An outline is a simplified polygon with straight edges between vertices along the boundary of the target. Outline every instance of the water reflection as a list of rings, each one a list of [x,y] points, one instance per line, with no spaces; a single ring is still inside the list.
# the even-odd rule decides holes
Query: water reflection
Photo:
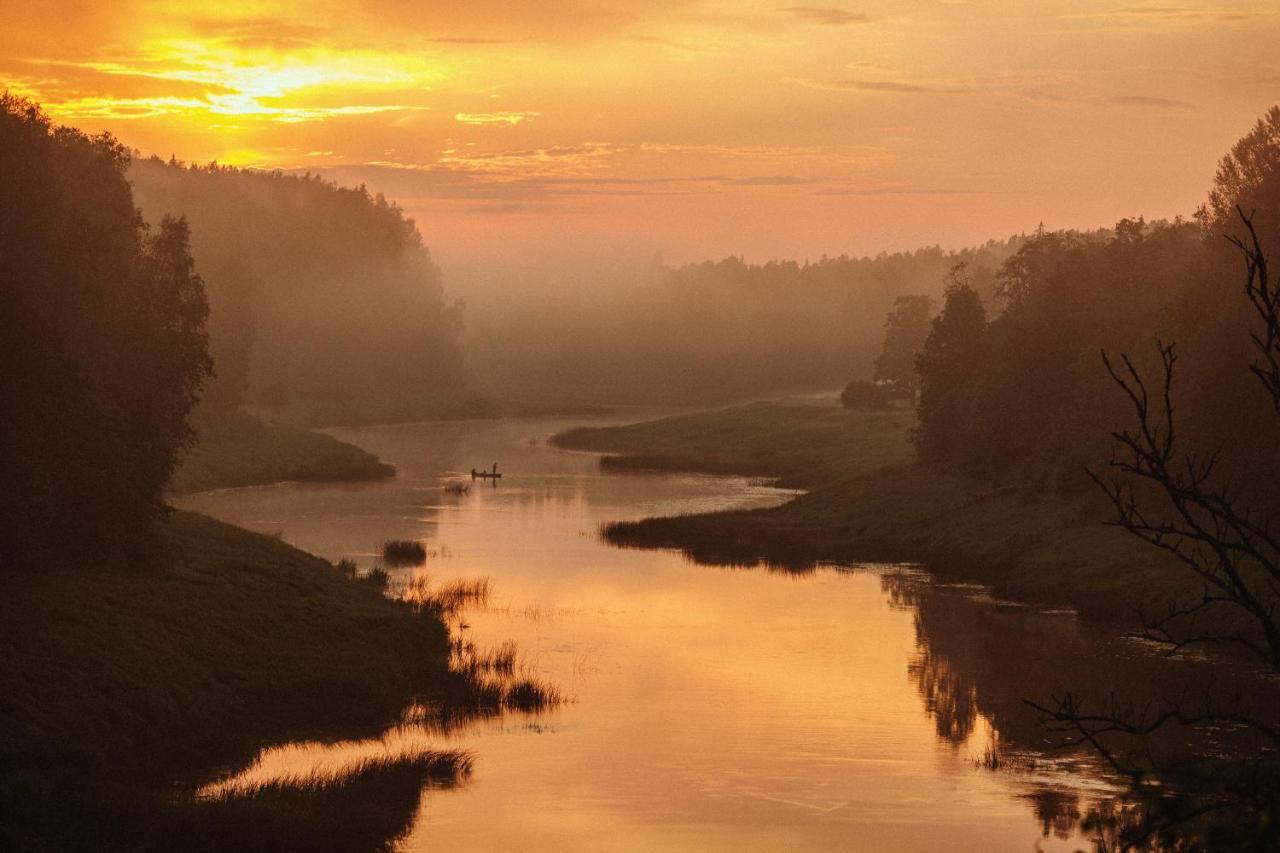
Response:
[[[1172,672],[1137,645],[1097,634],[1069,617],[991,603],[972,589],[931,585],[921,573],[897,567],[836,568],[805,563],[804,572],[707,571],[673,552],[613,549],[596,532],[608,520],[775,503],[787,494],[740,478],[602,476],[593,455],[555,450],[536,441],[569,424],[548,422],[415,425],[341,433],[399,467],[397,479],[353,488],[298,485],[193,496],[186,505],[259,530],[283,530],[287,540],[328,557],[351,556],[368,568],[380,543],[396,538],[426,540],[430,553],[424,567],[393,572],[392,590],[425,576],[440,587],[467,577],[493,580],[486,607],[464,607],[453,624],[460,643],[487,650],[511,640],[529,677],[559,686],[574,701],[548,716],[488,718],[446,728],[412,714],[379,739],[284,746],[263,755],[258,781],[424,750],[464,750],[476,760],[467,783],[425,796],[400,845],[405,849],[631,850],[824,850],[1081,849],[1110,830],[1081,825],[1088,816],[1124,812],[1118,786],[1088,754],[1061,754],[1022,699],[1071,687],[1103,692],[1136,684],[1169,685]],[[507,475],[500,485],[456,493],[444,488],[473,466],[494,458]]]

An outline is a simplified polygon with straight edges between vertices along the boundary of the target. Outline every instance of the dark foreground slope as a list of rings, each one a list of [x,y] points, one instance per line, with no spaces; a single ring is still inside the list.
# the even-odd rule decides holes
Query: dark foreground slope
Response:
[[[1074,606],[1093,614],[1131,616],[1135,608],[1157,607],[1184,582],[1178,569],[1118,530],[1103,525],[1109,509],[1099,495],[1007,488],[927,471],[914,465],[910,434],[915,422],[910,412],[856,413],[827,404],[764,403],[619,427],[574,430],[555,437],[558,446],[623,454],[602,459],[604,469],[640,469],[764,475],[810,491],[774,509],[652,519],[609,525],[604,535],[619,546],[679,548],[700,562],[750,564],[762,561],[800,571],[822,561],[925,561],[936,574],[991,584],[1000,595]]]
[[[157,567],[129,572],[85,570],[6,574],[0,580],[0,847],[8,840],[21,849],[130,848],[163,845],[147,833],[176,831],[157,818],[158,804],[182,792],[175,782],[205,778],[213,769],[246,761],[260,745],[287,738],[370,735],[395,718],[410,694],[443,694],[460,688],[450,671],[448,633],[440,618],[383,597],[372,585],[346,578],[330,564],[277,541],[189,513],[176,513],[161,529]]]

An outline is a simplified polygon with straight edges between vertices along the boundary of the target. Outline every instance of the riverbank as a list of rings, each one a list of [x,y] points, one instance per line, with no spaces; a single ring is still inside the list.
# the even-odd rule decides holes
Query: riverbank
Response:
[[[158,531],[155,565],[121,573],[84,568],[6,574],[0,578],[0,741],[0,848],[8,838],[16,849],[78,848],[89,843],[100,849],[145,847],[148,832],[182,832],[156,818],[161,800],[172,805],[175,780],[248,761],[260,746],[287,738],[373,735],[395,719],[410,696],[454,695],[467,690],[463,680],[449,669],[449,633],[437,613],[388,599],[373,585],[346,576],[327,562],[277,541],[191,513],[177,512]],[[420,765],[423,773],[436,773],[462,758],[445,755]],[[166,819],[197,820],[201,811],[192,805],[184,812],[165,811]]]
[[[807,493],[777,508],[653,519],[607,525],[604,536],[621,546],[677,548],[701,563],[744,565],[763,562],[801,572],[820,562],[922,562],[941,577],[990,584],[997,596],[1072,607],[1090,615],[1133,619],[1135,610],[1162,608],[1170,596],[1195,592],[1175,564],[1118,529],[1102,524],[1110,513],[1104,497],[1093,492],[1051,493],[1018,488],[992,488],[991,484],[931,472],[915,466],[910,434],[915,422],[911,412],[858,413],[830,405],[795,403],[761,403],[619,427],[573,429],[552,439],[557,446],[610,453],[600,463],[605,470],[661,470],[773,477],[782,485],[808,489]]]
[[[365,450],[322,433],[264,421],[243,412],[199,427],[196,443],[186,454],[171,480],[170,491],[175,494],[291,481],[302,482],[341,482],[375,480],[394,475],[395,469]]]

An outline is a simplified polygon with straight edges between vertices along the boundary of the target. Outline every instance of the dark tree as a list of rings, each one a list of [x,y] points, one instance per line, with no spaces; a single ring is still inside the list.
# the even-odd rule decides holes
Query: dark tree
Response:
[[[1236,209],[1249,211],[1252,219],[1256,214],[1259,233],[1269,235],[1280,228],[1280,106],[1272,106],[1256,124],[1251,132],[1239,140],[1219,163],[1208,201],[1198,214],[1202,222],[1211,233],[1229,233],[1238,240],[1245,237]],[[1265,246],[1273,252],[1276,246]]]
[[[190,434],[186,418],[211,367],[203,328],[207,309],[202,285],[192,266],[185,222],[165,219],[154,232],[144,227],[123,174],[129,160],[125,149],[107,134],[91,138],[70,128],[52,126],[36,105],[6,94],[0,100],[0,378],[5,403],[0,412],[0,460],[5,486],[0,501],[0,563],[11,568],[52,560],[106,563],[139,557],[152,521],[162,507],[161,492]]]
[[[1125,353],[1117,364],[1103,352],[1107,372],[1131,405],[1135,424],[1112,434],[1116,445],[1111,476],[1092,475],[1116,509],[1113,524],[1177,559],[1201,585],[1202,593],[1190,600],[1170,602],[1165,611],[1144,618],[1142,636],[1174,652],[1196,647],[1221,646],[1240,651],[1280,674],[1280,534],[1272,513],[1251,506],[1217,474],[1221,449],[1205,452],[1185,449],[1175,412],[1173,391],[1177,358],[1175,345],[1159,343],[1160,374],[1153,383]],[[1181,725],[1207,736],[1232,726],[1255,732],[1263,748],[1244,765],[1208,776],[1210,791],[1200,799],[1170,807],[1170,800],[1159,801],[1125,838],[1130,846],[1183,832],[1182,828],[1217,812],[1225,815],[1208,831],[1227,842],[1221,849],[1273,849],[1280,835],[1274,819],[1280,798],[1280,777],[1274,756],[1280,747],[1280,730],[1241,694],[1221,696],[1210,686],[1200,695],[1169,699],[1159,706],[1135,707],[1114,696],[1092,707],[1076,695],[1064,695],[1051,706],[1035,705],[1050,728],[1063,734],[1066,744],[1089,744],[1115,768],[1139,784],[1171,772],[1153,758],[1147,742],[1163,730]],[[1253,218],[1239,211],[1245,238],[1228,237],[1245,259],[1245,292],[1256,319],[1250,336],[1257,353],[1251,371],[1262,387],[1276,415],[1280,415],[1280,282],[1273,279]],[[1205,777],[1192,783],[1206,788]]]
[[[976,382],[982,373],[984,333],[986,328],[985,311],[980,296],[965,280],[963,265],[959,265],[952,270],[942,313],[932,321],[932,327],[917,361],[920,390],[918,409],[919,423],[916,438],[921,458],[930,464],[946,464],[956,461],[964,445]]]
[[[915,404],[918,384],[916,369],[916,361],[923,348],[931,329],[931,321],[936,311],[936,304],[933,298],[925,294],[898,296],[894,302],[893,308],[886,317],[884,343],[880,354],[875,361],[874,380],[892,383],[895,390]]]

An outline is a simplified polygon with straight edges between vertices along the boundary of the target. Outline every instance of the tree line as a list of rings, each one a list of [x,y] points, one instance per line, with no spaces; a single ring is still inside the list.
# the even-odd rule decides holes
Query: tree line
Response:
[[[902,294],[922,292],[941,298],[944,273],[957,263],[966,263],[977,287],[994,287],[994,272],[1022,241],[1021,235],[957,251],[931,247],[867,257],[826,257],[808,262],[780,261],[752,264],[739,257],[674,266],[656,263],[631,279],[623,275],[598,282],[585,297],[559,298],[552,287],[542,289],[535,300],[513,299],[469,316],[468,357],[474,380],[505,395],[601,403],[710,404],[763,395],[839,387],[852,372],[870,371],[880,346],[880,318]]]
[[[987,304],[957,269],[915,361],[920,389],[917,449],[924,465],[1017,484],[1068,487],[1090,482],[1109,500],[1112,523],[1169,557],[1203,591],[1183,598],[1155,589],[1137,634],[1172,654],[1209,648],[1239,655],[1273,675],[1280,670],[1280,441],[1280,280],[1273,271],[1280,244],[1280,107],[1272,107],[1220,161],[1213,186],[1194,220],[1154,223],[1123,219],[1104,240],[1080,240],[1062,233],[1038,233],[1001,267],[993,302]],[[1121,826],[1120,848],[1275,850],[1280,808],[1280,732],[1252,689],[1209,683],[1143,704],[1126,695],[1088,696],[1077,691],[1026,700],[1067,746],[1086,745],[1132,782],[1141,806]],[[1258,741],[1249,754],[1163,758],[1150,745],[1174,728],[1191,732],[1196,743],[1208,743],[1216,731],[1240,732]]]
[[[446,299],[438,271],[411,220],[385,198],[311,177],[139,159],[109,133],[93,136],[55,124],[32,102],[4,93],[0,111],[0,373],[5,403],[0,418],[0,463],[6,486],[0,500],[0,565],[29,568],[48,563],[115,565],[146,563],[154,523],[165,511],[164,490],[176,466],[199,432],[212,432],[248,410],[302,422],[386,422],[473,410],[477,401],[462,381],[461,305]]]
[[[12,569],[58,560],[111,564],[144,559],[150,523],[163,511],[162,491],[181,452],[194,437],[187,418],[212,370],[205,325],[209,305],[189,249],[190,231],[185,219],[165,217],[148,227],[136,207],[125,175],[130,155],[109,133],[91,137],[68,127],[54,127],[36,105],[7,94],[0,96],[0,185],[6,194],[0,212],[0,368],[5,404],[0,409],[0,459],[5,487],[0,493],[3,538],[0,563]]]
[[[919,424],[915,439],[921,462],[932,467],[989,479],[1060,488],[1088,487],[1087,467],[1110,453],[1110,433],[1128,416],[1127,401],[1115,394],[1099,353],[1131,353],[1139,370],[1154,371],[1161,365],[1155,340],[1177,341],[1182,366],[1175,401],[1183,415],[1182,434],[1187,443],[1225,447],[1220,470],[1261,498],[1270,497],[1280,469],[1273,412],[1251,383],[1257,315],[1242,294],[1238,249],[1230,242],[1247,236],[1238,208],[1249,215],[1266,255],[1280,248],[1280,108],[1272,108],[1223,159],[1206,202],[1192,219],[1150,222],[1126,218],[1105,232],[1035,231],[996,269],[992,280],[978,279],[971,267],[958,263],[946,274],[939,311],[930,294],[900,296],[886,320],[872,380],[851,383],[845,394],[847,405],[881,407],[894,397],[916,400]]]

